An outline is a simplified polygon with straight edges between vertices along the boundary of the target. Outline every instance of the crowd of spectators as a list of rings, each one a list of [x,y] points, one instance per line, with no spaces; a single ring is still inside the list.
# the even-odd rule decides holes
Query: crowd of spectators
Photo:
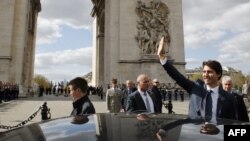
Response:
[[[8,82],[4,82],[0,81],[0,103],[5,102],[7,102],[11,100],[18,99],[19,95],[19,88],[18,84],[16,84]]]

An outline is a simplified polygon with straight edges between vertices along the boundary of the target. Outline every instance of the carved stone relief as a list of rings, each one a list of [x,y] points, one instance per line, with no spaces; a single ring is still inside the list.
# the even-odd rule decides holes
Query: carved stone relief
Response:
[[[140,0],[138,0],[137,3],[136,10],[135,10],[138,17],[137,24],[137,29],[138,31],[136,37],[135,37],[138,42],[138,45],[141,50],[143,54],[155,54],[157,51],[158,45],[161,37],[164,36],[168,45],[170,44],[170,36],[168,31],[169,29],[169,23],[170,21],[168,17],[169,13],[169,9],[165,3],[161,2],[161,0],[151,0],[153,1],[147,3]]]

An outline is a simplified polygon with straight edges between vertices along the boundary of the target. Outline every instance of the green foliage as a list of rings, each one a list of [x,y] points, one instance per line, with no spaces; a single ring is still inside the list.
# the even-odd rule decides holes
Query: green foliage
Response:
[[[202,81],[202,74],[201,73],[197,74],[199,73],[195,74],[194,74],[189,77],[190,80],[195,81],[198,79],[201,79]]]
[[[235,73],[237,74],[232,74],[231,77],[232,78],[234,87],[238,87],[239,88],[240,86],[241,88],[244,83],[245,78],[244,75],[243,75],[240,73]]]
[[[39,86],[43,86],[44,88],[49,86],[50,84],[50,82],[45,76],[38,74],[36,76],[35,74],[34,81],[34,82],[38,84]]]
[[[248,81],[248,84],[250,84],[250,74],[246,76],[246,80]]]

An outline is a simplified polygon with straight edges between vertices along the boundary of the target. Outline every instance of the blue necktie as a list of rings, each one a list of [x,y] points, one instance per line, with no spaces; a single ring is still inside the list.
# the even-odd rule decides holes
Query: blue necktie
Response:
[[[128,94],[131,94],[132,92],[132,90],[130,89],[128,89]]]
[[[212,117],[212,96],[211,95],[213,91],[210,90],[207,94],[206,98],[205,113],[205,119],[206,121],[210,121]]]
[[[149,101],[147,97],[147,93],[145,91],[144,95],[146,98],[146,107],[148,112],[151,112]]]

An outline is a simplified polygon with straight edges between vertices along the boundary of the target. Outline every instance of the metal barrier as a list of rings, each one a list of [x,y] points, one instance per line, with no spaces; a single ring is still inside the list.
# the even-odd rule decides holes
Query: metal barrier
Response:
[[[2,125],[0,123],[0,129],[6,129],[8,130],[20,127],[26,124],[34,118],[41,109],[41,112],[42,120],[47,120],[51,118],[51,115],[50,110],[47,106],[47,102],[43,102],[45,103],[43,105],[39,107],[39,109],[29,116],[27,119],[20,123],[16,125],[12,126]]]

